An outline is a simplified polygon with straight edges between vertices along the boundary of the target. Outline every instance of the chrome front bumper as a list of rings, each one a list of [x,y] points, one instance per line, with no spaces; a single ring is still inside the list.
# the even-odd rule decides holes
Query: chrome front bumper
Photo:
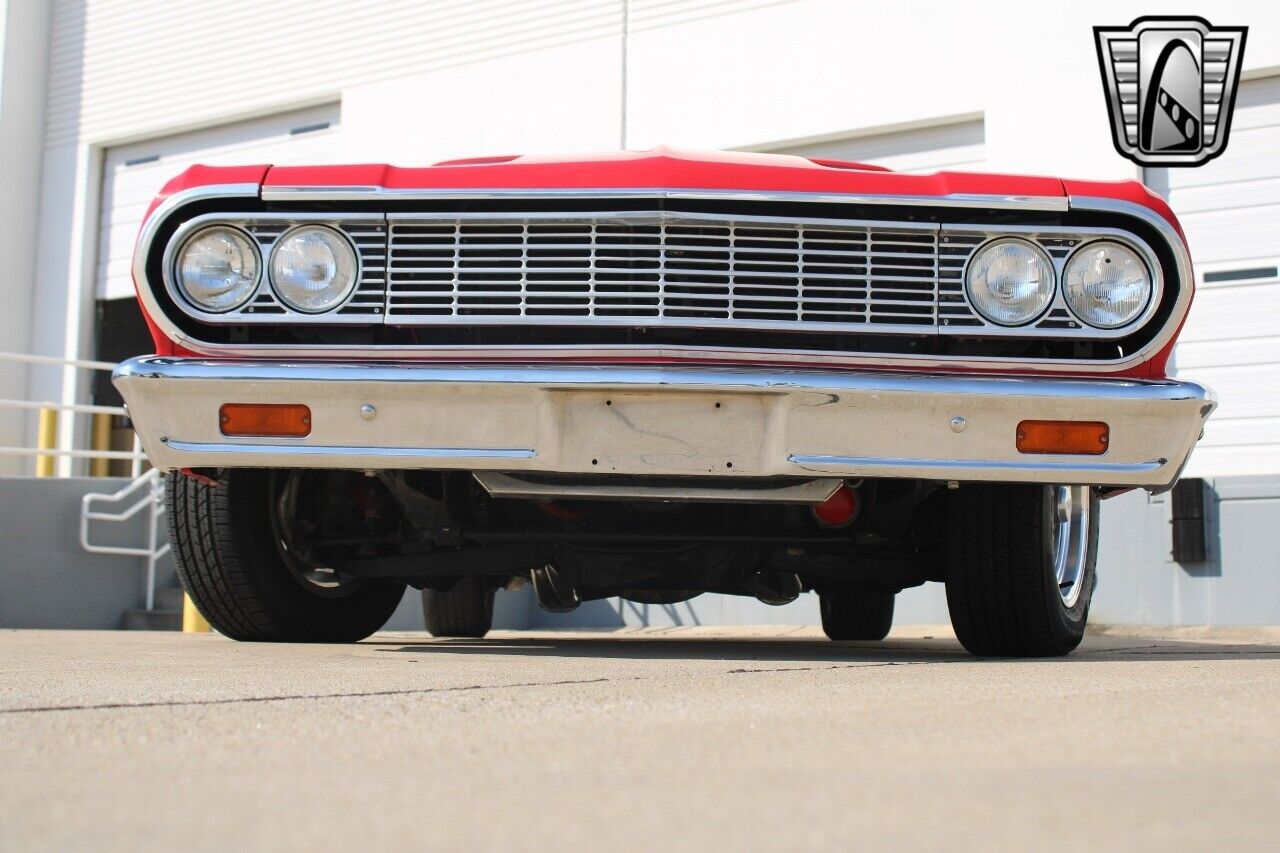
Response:
[[[785,476],[891,477],[967,481],[1033,482],[1167,488],[1175,481],[1215,404],[1211,392],[1193,383],[876,373],[635,366],[472,366],[421,364],[225,361],[150,357],[130,360],[119,367],[114,378],[152,463],[159,468],[222,467],[418,468],[617,475],[742,477]],[[1016,425],[1024,419],[1104,421],[1110,425],[1109,449],[1100,456],[1022,455],[1015,448]],[[219,408],[225,403],[303,403],[312,409],[312,433],[304,438],[227,438],[219,430]]]

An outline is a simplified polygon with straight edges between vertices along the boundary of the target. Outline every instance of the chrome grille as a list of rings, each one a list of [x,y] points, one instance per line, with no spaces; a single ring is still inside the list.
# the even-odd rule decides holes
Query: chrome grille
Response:
[[[887,327],[907,331],[936,329],[937,226],[663,213],[535,216],[392,215],[389,220],[390,250],[387,322],[398,324],[578,324],[717,326],[810,330],[846,330],[859,327]]]
[[[1020,236],[1037,243],[1050,255],[1060,280],[1067,257],[1080,243],[1102,238],[1121,240],[1138,250],[1156,276],[1156,306],[1163,288],[1158,261],[1149,247],[1129,233],[1109,228],[883,222],[671,211],[590,213],[490,212],[351,212],[316,214],[272,212],[206,214],[185,222],[169,240],[161,269],[171,270],[174,251],[189,232],[218,221],[248,230],[259,243],[265,266],[279,237],[297,224],[320,223],[340,229],[357,246],[362,270],[356,291],[339,309],[317,316],[291,311],[276,299],[266,275],[246,306],[217,315],[199,311],[182,300],[167,273],[163,281],[178,309],[202,322],[221,325],[268,325],[281,323],[414,326],[673,327],[787,331],[951,335],[955,336],[1114,339],[1130,334],[1134,329],[1102,330],[1085,326],[1068,311],[1060,289],[1044,316],[1027,326],[1008,328],[986,322],[966,301],[963,282],[965,267],[977,248],[994,237]]]
[[[360,265],[360,279],[352,296],[340,307],[332,313],[332,317],[363,318],[363,323],[383,312],[386,296],[386,232],[381,217],[375,220],[359,220],[324,222],[343,232],[357,248]],[[273,219],[260,221],[250,220],[243,225],[259,243],[264,264],[268,263],[272,247],[283,233],[303,221],[312,222],[308,220],[291,221]],[[293,313],[278,301],[265,277],[257,293],[244,308],[240,309],[242,313],[275,316]]]

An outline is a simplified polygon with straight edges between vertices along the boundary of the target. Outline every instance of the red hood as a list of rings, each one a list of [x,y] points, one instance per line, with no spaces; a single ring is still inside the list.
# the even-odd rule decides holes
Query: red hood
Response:
[[[1063,182],[1054,178],[947,172],[924,175],[898,174],[876,166],[777,154],[737,152],[693,152],[659,148],[651,150],[565,156],[531,155],[450,160],[428,167],[404,168],[380,164],[337,166],[272,167],[265,177],[263,187],[354,186],[394,189],[686,189],[938,196],[956,194],[1064,196]]]
[[[875,165],[827,159],[753,152],[689,151],[660,147],[647,151],[627,151],[572,155],[510,155],[448,160],[426,167],[403,168],[384,164],[267,167],[262,187],[364,187],[403,190],[667,189],[760,191],[934,197],[965,195],[1041,197],[1095,196],[1133,202],[1147,207],[1171,223],[1181,236],[1181,227],[1165,201],[1137,180],[1107,182],[1066,180],[1051,177],[945,171],[928,174],[900,174]]]
[[[943,172],[921,175],[899,174],[874,165],[774,154],[742,152],[691,152],[658,147],[650,151],[632,151],[579,155],[515,155],[449,160],[426,167],[403,168],[384,164],[281,166],[192,167],[166,184],[152,206],[168,196],[191,187],[222,183],[252,183],[267,188],[302,187],[351,187],[420,190],[555,189],[693,189],[933,197],[970,195],[1061,197],[1084,194],[1141,203],[1182,230],[1164,200],[1137,181],[1097,182],[985,173]]]

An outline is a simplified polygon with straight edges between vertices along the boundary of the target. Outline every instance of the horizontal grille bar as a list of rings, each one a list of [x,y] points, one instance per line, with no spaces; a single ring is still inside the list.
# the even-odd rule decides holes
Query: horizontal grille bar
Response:
[[[632,214],[566,215],[561,219],[503,217],[492,219],[390,216],[387,321],[393,324],[521,324],[574,323],[743,327],[819,331],[893,327],[901,331],[932,331],[936,326],[938,226],[889,223],[819,223],[776,218],[645,212]]]
[[[385,228],[380,219],[375,221],[339,221],[327,223],[344,233],[356,247],[360,263],[360,277],[354,292],[331,316],[349,322],[368,322],[382,314],[386,298],[386,237]],[[294,223],[278,220],[245,223],[259,244],[265,260],[275,243]],[[247,314],[283,315],[289,312],[268,286],[264,286],[243,310]]]

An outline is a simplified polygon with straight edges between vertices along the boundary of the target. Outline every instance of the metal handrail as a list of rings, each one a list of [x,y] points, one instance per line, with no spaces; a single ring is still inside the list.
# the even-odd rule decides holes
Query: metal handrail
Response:
[[[158,561],[168,554],[171,547],[168,541],[158,547],[156,542],[161,516],[165,513],[163,480],[159,470],[150,469],[114,493],[92,493],[82,496],[79,532],[80,545],[87,552],[91,553],[143,557],[146,561],[146,584],[145,605],[147,610],[154,609],[156,568]],[[121,523],[131,519],[144,509],[148,509],[147,532],[147,547],[97,545],[90,541],[90,523],[94,521]],[[124,509],[114,512],[94,509],[98,504],[120,504],[132,500]],[[134,496],[140,491],[144,492],[139,498]]]
[[[16,353],[0,351],[0,361],[9,361],[23,363],[42,364],[54,366],[73,367],[85,369],[104,371],[114,371],[117,363],[94,360],[70,359],[60,357],[21,353]]]
[[[131,476],[137,478],[142,472],[142,463],[146,461],[146,457],[135,434],[132,450],[127,451],[84,449],[42,446],[33,448],[0,446],[0,456],[29,456],[34,459],[56,459],[119,460],[132,462]],[[127,410],[122,406],[111,406],[65,402],[0,399],[0,409],[47,412],[70,412],[72,416],[80,414],[127,416]],[[117,365],[112,362],[0,351],[0,362],[46,365],[78,370],[113,371]]]
[[[81,459],[100,459],[134,461],[142,461],[146,459],[145,453],[137,450],[126,451],[112,450],[62,450],[54,448],[33,448],[0,446],[0,455],[13,455]]]
[[[107,414],[123,416],[127,416],[127,410],[122,406],[108,406],[92,404],[81,404],[59,403],[48,401],[31,401],[0,398],[0,407],[4,407],[33,410],[50,409],[69,411],[80,413]]]

